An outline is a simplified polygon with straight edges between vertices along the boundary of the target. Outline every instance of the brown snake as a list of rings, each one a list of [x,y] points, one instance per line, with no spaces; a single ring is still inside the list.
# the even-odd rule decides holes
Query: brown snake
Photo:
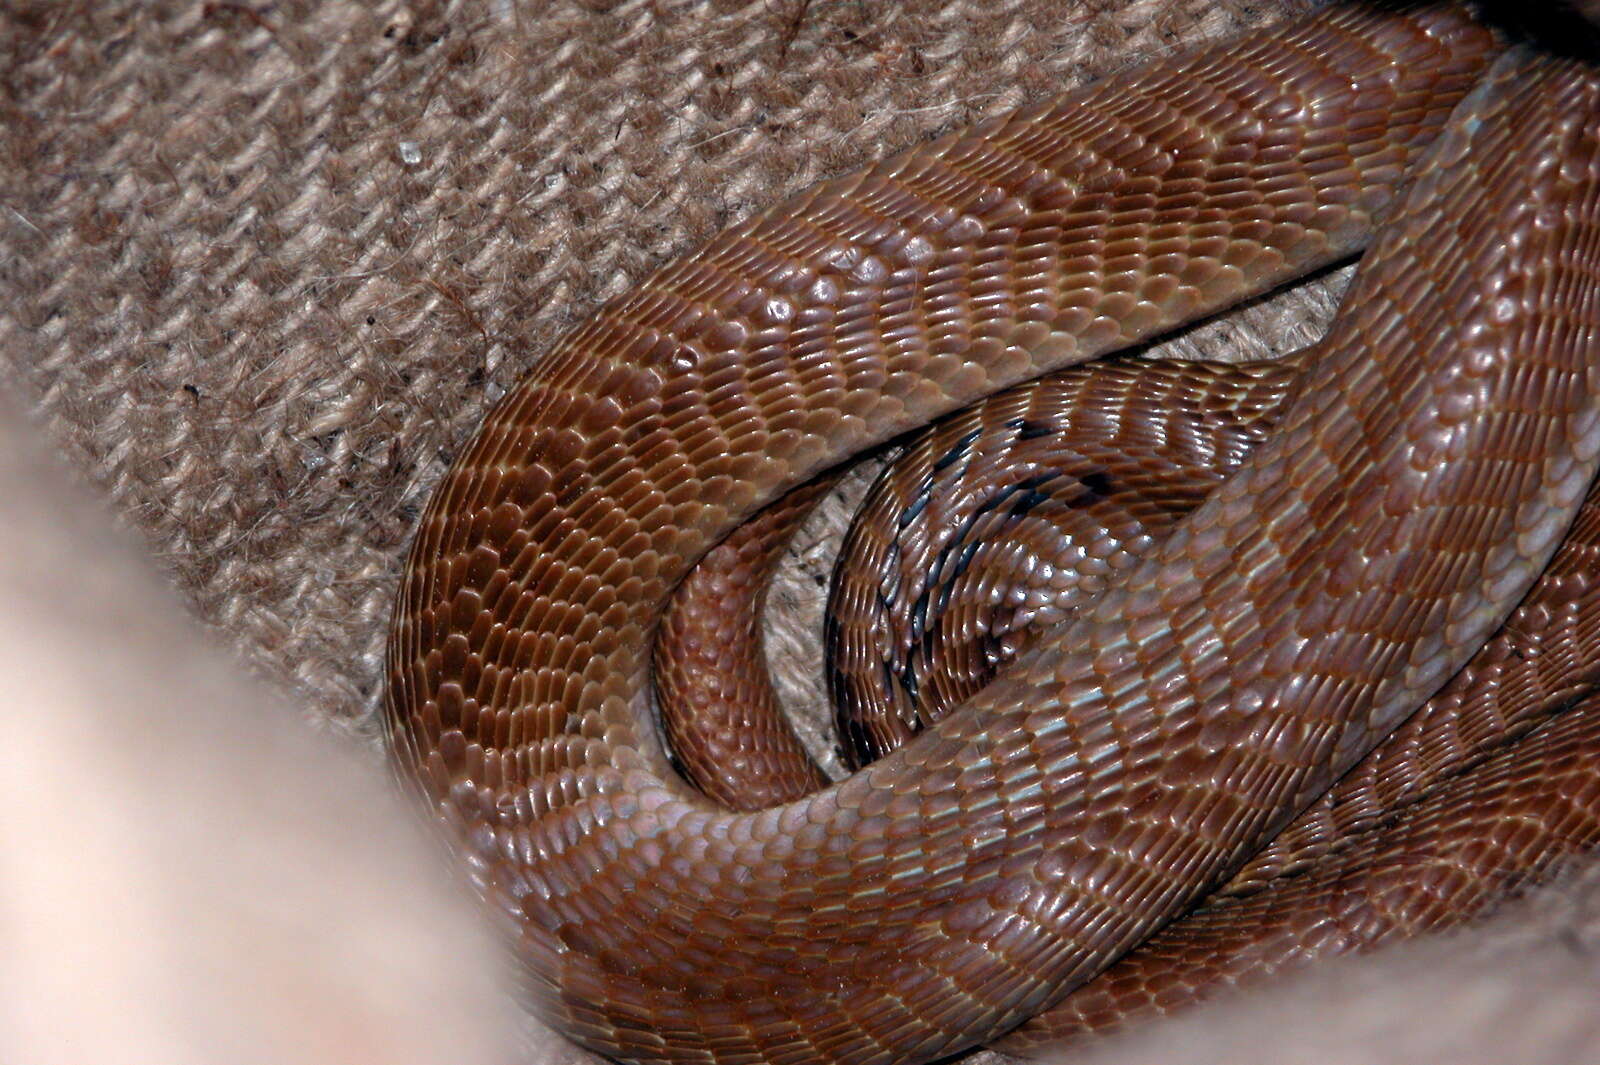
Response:
[[[1269,432],[1309,352],[1283,362],[1229,365],[1125,358],[1078,367],[999,394],[922,434],[874,485],[841,550],[828,618],[843,738],[859,742],[845,754],[868,761],[908,740],[916,721],[935,720],[977,690],[1021,646],[1091,598],[1111,576],[1141,559],[1158,536],[1196,506]],[[1204,904],[998,1045],[1029,1053],[1151,1013],[1167,1013],[1228,987],[1256,983],[1282,969],[1470,919],[1563,860],[1600,847],[1600,717],[1586,712],[1600,685],[1600,488],[1594,488],[1549,567],[1504,626],[1449,683]],[[734,727],[727,691],[753,687],[760,675],[713,676],[690,661],[700,646],[717,648],[723,662],[760,658],[753,617],[760,577],[807,508],[798,492],[745,525],[703,561],[679,589],[656,649],[668,732],[713,764],[707,790],[769,797],[800,789],[819,774],[777,713],[743,722],[758,736],[743,758],[707,755],[702,742]],[[1569,716],[1541,730],[1549,715]]]
[[[494,411],[433,498],[414,546],[391,641],[391,713],[397,758],[445,823],[474,883],[511,932],[542,1014],[586,1045],[625,1060],[923,1062],[994,1037],[1058,1000],[1225,878],[1467,662],[1543,570],[1584,496],[1600,450],[1600,378],[1584,348],[1600,323],[1600,83],[1579,63],[1514,51],[1463,101],[1495,43],[1459,12],[1429,8],[1402,15],[1352,9],[1146,67],[825,184],[726,232],[693,258],[667,267],[563,340]],[[649,648],[668,596],[692,564],[745,516],[823,468],[1002,386],[1133,343],[1357,249],[1381,211],[1385,222],[1315,366],[1300,379],[1272,437],[1138,565],[966,703],[880,762],[809,797],[743,814],[710,803],[673,774],[651,723]]]

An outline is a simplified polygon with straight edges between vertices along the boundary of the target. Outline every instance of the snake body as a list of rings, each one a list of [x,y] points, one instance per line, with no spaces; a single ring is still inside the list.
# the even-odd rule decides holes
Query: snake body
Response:
[[[432,499],[414,546],[391,641],[390,716],[398,761],[443,822],[474,883],[513,936],[535,1004],[559,1028],[599,1051],[631,1061],[926,1061],[991,1038],[1051,1004],[1219,882],[1466,662],[1535,581],[1580,504],[1600,453],[1600,379],[1583,345],[1599,324],[1597,82],[1578,63],[1514,53],[1463,100],[1495,48],[1491,35],[1454,10],[1427,8],[1405,15],[1351,9],[1138,70],[828,183],[730,230],[693,258],[668,267],[568,336],[497,406]],[[1156,550],[960,708],[864,771],[804,798],[753,813],[724,810],[673,775],[651,723],[650,644],[672,589],[698,557],[761,504],[856,452],[1010,383],[1129,344],[1356,249],[1383,211],[1386,223],[1316,364],[1300,380],[1274,434]]]
[[[1023,646],[1084,604],[1210,493],[1270,432],[1311,349],[1283,361],[1234,364],[1122,358],[1076,367],[999,394],[938,423],[886,468],[866,498],[840,553],[827,619],[845,754],[865,763],[895,748],[981,688]],[[1471,919],[1563,860],[1600,847],[1600,799],[1592,767],[1600,756],[1600,727],[1591,710],[1600,681],[1600,489],[1593,488],[1548,568],[1503,626],[1448,684],[1192,914],[1174,922],[1094,981],[996,1045],[1032,1054],[1147,1013],[1168,1013],[1225,988],[1255,983],[1285,968]],[[815,790],[820,775],[759,683],[759,596],[767,570],[817,489],[809,485],[738,529],[679,587],[656,647],[667,734],[706,763],[692,774],[735,801]],[[732,689],[747,694],[745,721],[729,720]],[[691,661],[700,647],[718,649],[716,673]],[[753,732],[756,739],[730,756],[715,749]]]

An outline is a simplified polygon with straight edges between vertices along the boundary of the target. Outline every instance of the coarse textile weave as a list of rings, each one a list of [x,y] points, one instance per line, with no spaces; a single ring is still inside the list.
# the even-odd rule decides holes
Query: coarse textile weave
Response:
[[[487,408],[558,334],[663,261],[690,251],[724,226],[825,176],[1192,39],[1227,34],[1283,13],[1262,3],[847,2],[415,3],[84,3],[12,5],[0,30],[5,113],[0,124],[0,346],[7,374],[70,457],[146,538],[200,614],[310,714],[371,732],[390,600],[413,524],[427,494]],[[1272,349],[1239,326],[1239,351]]]

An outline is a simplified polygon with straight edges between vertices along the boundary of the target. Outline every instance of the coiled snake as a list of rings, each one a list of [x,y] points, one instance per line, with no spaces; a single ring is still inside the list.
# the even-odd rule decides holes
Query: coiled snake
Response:
[[[397,759],[442,821],[475,886],[510,933],[541,1014],[586,1045],[626,1061],[924,1062],[996,1037],[1050,1006],[1222,882],[1469,662],[1543,572],[1584,499],[1600,454],[1600,372],[1587,357],[1600,315],[1600,81],[1581,62],[1512,49],[1453,8],[1349,9],[1148,66],[827,183],[727,231],[695,256],[667,267],[562,340],[495,409],[434,496],[417,534],[391,640],[390,715]],[[652,722],[650,649],[669,596],[695,561],[761,505],[853,454],[1006,386],[1134,343],[1360,249],[1380,214],[1384,223],[1317,358],[1296,378],[1270,437],[1099,596],[1023,650],[1001,675],[898,749],[839,783],[775,806],[739,813],[706,798],[675,774]]]

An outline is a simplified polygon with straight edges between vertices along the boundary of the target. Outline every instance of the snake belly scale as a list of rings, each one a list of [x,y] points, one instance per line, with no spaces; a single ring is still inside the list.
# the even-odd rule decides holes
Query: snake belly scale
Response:
[[[476,887],[511,935],[539,1012],[582,1043],[625,1061],[925,1062],[999,1035],[1065,994],[1227,875],[1465,662],[1539,575],[1584,496],[1600,446],[1600,384],[1581,343],[1596,327],[1596,83],[1579,64],[1514,52],[1472,89],[1496,47],[1492,35],[1452,9],[1429,7],[1404,14],[1350,8],[1137,70],[827,183],[729,230],[696,255],[666,267],[559,342],[494,410],[433,497],[415,541],[391,640],[390,719],[398,763],[435,811]],[[1341,317],[1269,439],[1142,564],[983,691],[890,756],[824,791],[770,809],[733,813],[676,778],[651,724],[649,645],[671,590],[699,556],[762,504],[851,454],[1016,381],[1120,348],[1359,248],[1380,212],[1388,214]]]

